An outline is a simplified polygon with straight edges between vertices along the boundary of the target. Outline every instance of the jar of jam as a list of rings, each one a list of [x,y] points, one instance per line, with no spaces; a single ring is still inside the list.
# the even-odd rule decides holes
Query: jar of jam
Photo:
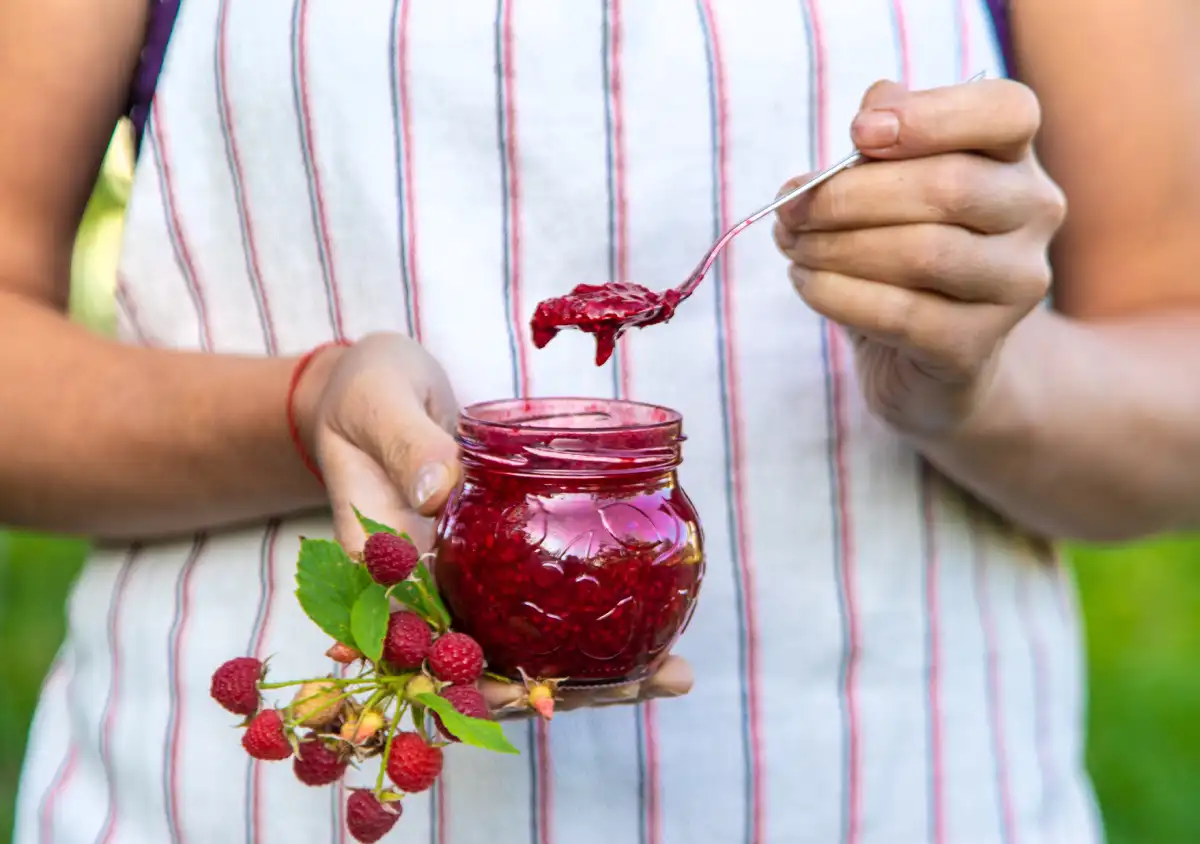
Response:
[[[482,644],[491,672],[511,678],[563,679],[568,687],[636,682],[648,676],[673,646],[690,618],[704,572],[703,537],[695,509],[676,479],[683,439],[681,414],[663,407],[627,401],[569,398],[503,400],[472,405],[461,413],[458,429],[464,471],[463,482],[449,500],[437,529],[435,577],[457,628],[473,636]]]

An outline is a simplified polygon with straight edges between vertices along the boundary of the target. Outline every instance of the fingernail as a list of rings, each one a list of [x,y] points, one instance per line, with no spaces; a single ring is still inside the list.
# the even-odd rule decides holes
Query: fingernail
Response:
[[[852,124],[852,134],[857,147],[869,149],[879,149],[891,146],[898,140],[900,132],[900,121],[894,112],[883,110],[868,110],[858,114]]]
[[[425,504],[446,486],[449,478],[449,473],[443,464],[433,463],[422,467],[417,474],[412,495],[413,505],[419,508]]]

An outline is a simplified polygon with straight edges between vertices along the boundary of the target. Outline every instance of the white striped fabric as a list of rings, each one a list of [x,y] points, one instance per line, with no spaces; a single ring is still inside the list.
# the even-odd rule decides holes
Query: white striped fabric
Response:
[[[442,787],[409,799],[394,839],[446,844],[1092,844],[1100,835],[1081,759],[1082,701],[1079,630],[1071,587],[1049,550],[993,518],[935,475],[863,410],[844,339],[794,297],[766,225],[746,231],[672,323],[627,337],[608,366],[593,368],[587,337],[570,334],[535,352],[525,325],[535,302],[584,281],[630,278],[653,287],[678,283],[720,230],[770,197],[787,177],[828,163],[848,151],[848,124],[867,85],[884,76],[925,88],[1000,69],[998,50],[982,0],[264,0],[189,0],[183,4],[138,168],[119,289],[123,332],[130,342],[222,352],[295,354],[324,341],[384,329],[414,334],[443,362],[463,402],[523,394],[624,395],[680,408],[689,434],[683,478],[705,521],[710,559],[700,607],[679,649],[697,669],[693,695],[636,709],[572,713],[551,726],[510,725],[520,758],[452,748]],[[96,552],[73,592],[69,638],[37,715],[19,801],[18,844],[195,844],[345,842],[336,793],[297,784],[288,766],[250,763],[207,689],[212,669],[229,656],[274,654],[273,669],[291,677],[329,670],[323,635],[303,617],[291,591],[299,536],[329,535],[327,521],[286,519],[253,529]]]

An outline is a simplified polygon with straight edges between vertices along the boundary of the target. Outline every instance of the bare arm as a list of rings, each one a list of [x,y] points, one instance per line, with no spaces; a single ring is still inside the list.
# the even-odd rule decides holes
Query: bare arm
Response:
[[[1099,5],[1088,0],[1015,0],[1013,12],[1021,75],[1041,98],[1044,120],[1039,152],[1044,165],[1067,195],[1071,210],[1053,251],[1057,312],[1036,312],[1015,329],[1002,350],[998,376],[984,406],[953,436],[918,443],[924,453],[945,472],[1020,523],[1052,536],[1108,541],[1200,526],[1200,139],[1200,7],[1188,0],[1117,0]]]
[[[310,507],[323,502],[322,490],[297,459],[288,436],[284,407],[293,360],[203,355],[125,347],[73,326],[65,317],[72,241],[113,127],[123,105],[144,34],[146,0],[11,0],[0,5],[0,114],[5,115],[0,152],[0,523],[107,537],[172,533]],[[311,403],[308,384],[317,384],[337,353],[319,357],[301,400]]]

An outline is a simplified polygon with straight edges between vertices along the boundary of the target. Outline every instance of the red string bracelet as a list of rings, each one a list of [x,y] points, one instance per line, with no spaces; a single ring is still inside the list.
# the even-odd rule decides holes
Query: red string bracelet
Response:
[[[295,411],[295,395],[302,376],[318,354],[328,348],[336,346],[350,346],[349,342],[341,340],[321,344],[310,350],[297,361],[292,373],[286,399],[286,411],[289,434],[292,443],[303,464],[324,487],[324,479],[315,461],[309,453],[301,437]]]

